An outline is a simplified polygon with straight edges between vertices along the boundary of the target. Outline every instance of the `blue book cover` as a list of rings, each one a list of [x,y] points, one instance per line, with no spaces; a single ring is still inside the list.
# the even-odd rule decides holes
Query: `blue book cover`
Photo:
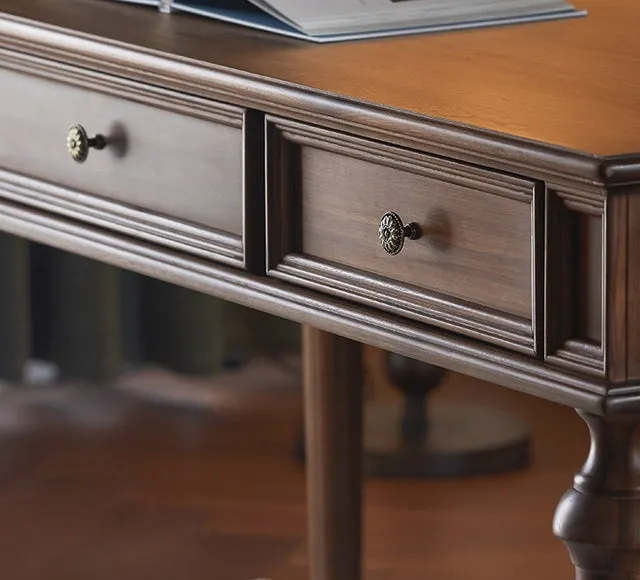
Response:
[[[452,31],[495,26],[502,26],[585,16],[587,11],[576,10],[572,5],[561,2],[541,2],[541,7],[536,10],[524,10],[519,15],[517,10],[506,11],[507,15],[486,17],[478,17],[477,12],[466,18],[462,15],[450,19],[434,18],[434,22],[429,22],[427,17],[412,24],[381,22],[364,30],[359,30],[355,26],[353,31],[344,30],[345,26],[338,32],[332,31],[309,31],[264,0],[116,0],[123,2],[153,6],[157,8],[162,4],[175,13],[184,12],[286,36],[319,43],[325,43],[373,38]],[[379,0],[381,2],[400,3],[404,0]]]

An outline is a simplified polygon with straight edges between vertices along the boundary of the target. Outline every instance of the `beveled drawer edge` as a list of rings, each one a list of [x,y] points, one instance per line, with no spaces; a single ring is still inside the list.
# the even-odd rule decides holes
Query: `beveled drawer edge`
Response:
[[[557,350],[552,354],[547,355],[545,360],[550,363],[567,369],[590,374],[595,377],[604,377],[606,369],[604,348],[600,345],[593,345],[580,340],[569,339],[564,343],[563,347]]]
[[[159,109],[192,117],[240,129],[242,128],[245,109],[231,105],[151,85],[145,85],[117,76],[109,75],[60,63],[55,63],[28,55],[18,54],[0,48],[0,70],[4,68],[11,71],[41,78],[113,97],[120,98]]]
[[[536,355],[533,326],[531,321],[488,309],[438,293],[417,289],[370,274],[366,274],[332,264],[298,255],[286,255],[276,267],[268,272],[270,276],[342,298],[356,300],[360,303],[442,328],[449,331],[462,333],[470,337],[530,355]]]
[[[539,202],[544,189],[540,182],[473,167],[461,162],[429,157],[423,152],[405,151],[412,163],[403,163],[404,149],[317,127],[308,127],[289,120],[267,115],[265,120],[267,135],[267,158],[269,179],[267,185],[267,275],[343,297],[351,297],[362,303],[382,307],[391,312],[404,314],[423,322],[433,324],[531,355],[542,356],[543,237],[538,235],[532,236],[530,247],[531,257],[531,318],[527,319],[494,310],[490,313],[479,305],[423,289],[416,290],[407,285],[369,275],[361,275],[354,269],[335,264],[331,265],[303,256],[294,249],[296,236],[290,225],[292,208],[286,197],[287,188],[283,183],[282,167],[291,161],[289,148],[303,144],[345,155],[352,155],[352,146],[356,146],[356,157],[369,161],[385,164],[406,171],[412,167],[414,173],[442,178],[450,182],[455,180],[467,187],[527,204],[530,208],[532,233],[539,233],[544,224],[544,204]],[[489,184],[469,176],[490,177]],[[369,155],[365,148],[371,146],[379,155]],[[416,304],[424,305],[431,312],[425,313]]]
[[[474,189],[508,198],[531,203],[535,186],[534,180],[511,175],[497,171],[474,166],[468,163],[415,151],[366,139],[349,134],[267,115],[266,122],[280,132],[281,137],[300,145],[305,145],[397,169]]]
[[[243,268],[245,263],[242,238],[238,236],[210,230],[199,226],[175,220],[91,195],[78,192],[0,169],[0,198],[63,216],[151,242],[160,244],[201,257],[218,261],[233,266]]]
[[[263,172],[256,169],[262,162],[264,147],[262,141],[263,116],[259,112],[199,96],[136,81],[121,76],[103,73],[31,55],[0,48],[0,71],[4,68],[19,73],[42,78],[118,98],[123,98],[136,103],[237,129],[241,132],[243,163],[242,219],[244,240],[240,242],[242,256],[239,262],[254,272],[264,272],[264,251],[262,247],[264,236],[264,221],[261,216],[256,216],[256,209],[262,213],[263,198],[255,192],[262,192]],[[230,243],[227,239],[220,246],[219,260],[238,265],[237,242]]]
[[[564,278],[571,271],[575,274],[576,260],[582,260],[583,256],[575,252],[573,246],[576,240],[567,237],[567,231],[571,231],[568,212],[574,217],[592,216],[600,219],[602,233],[601,248],[602,264],[606,264],[610,243],[607,238],[618,229],[606,226],[610,218],[607,206],[621,198],[617,196],[606,199],[591,198],[578,195],[574,189],[558,187],[548,187],[546,192],[545,215],[545,244],[546,248],[544,294],[544,321],[543,334],[545,338],[544,353],[546,362],[568,369],[601,377],[612,371],[607,360],[608,343],[610,338],[607,329],[608,307],[609,301],[605,281],[607,276],[618,284],[618,277],[626,286],[626,267],[615,275],[606,273],[603,268],[599,275],[601,286],[600,308],[601,326],[599,344],[593,344],[574,334],[571,321],[564,315],[579,296],[583,289],[576,286],[572,291],[568,290],[575,284]],[[619,251],[624,251],[625,261],[627,250],[625,241]],[[569,262],[575,266],[571,270],[567,270]],[[626,222],[626,214],[619,218]],[[611,313],[613,319],[620,313]]]
[[[605,209],[606,199],[598,196],[589,196],[583,195],[581,191],[567,187],[557,187],[550,185],[548,189],[559,196],[567,208],[572,209],[580,213],[597,216],[602,216]]]

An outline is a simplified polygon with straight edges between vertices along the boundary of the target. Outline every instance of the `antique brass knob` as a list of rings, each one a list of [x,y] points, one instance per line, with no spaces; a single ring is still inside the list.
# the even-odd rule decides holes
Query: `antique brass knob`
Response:
[[[93,138],[88,137],[86,130],[80,125],[74,125],[68,131],[66,139],[66,144],[67,150],[74,161],[81,163],[87,159],[90,149],[93,148],[98,150],[103,149],[106,145],[106,139],[101,135],[97,135]]]
[[[384,251],[391,255],[397,255],[404,247],[405,238],[412,240],[418,239],[421,235],[421,229],[419,224],[413,222],[405,225],[399,215],[393,212],[387,212],[381,217],[379,225],[379,240]]]

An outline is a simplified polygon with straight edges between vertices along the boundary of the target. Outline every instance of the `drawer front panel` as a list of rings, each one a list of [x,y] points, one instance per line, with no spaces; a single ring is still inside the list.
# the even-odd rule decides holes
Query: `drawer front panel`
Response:
[[[82,82],[64,82],[0,68],[1,99],[0,122],[3,138],[0,142],[0,169],[41,181],[49,186],[77,193],[79,197],[94,196],[108,203],[131,208],[132,220],[137,215],[148,221],[157,216],[165,221],[158,227],[166,228],[168,220],[183,226],[183,232],[203,232],[198,244],[207,246],[207,232],[211,232],[213,245],[218,245],[231,261],[242,261],[243,207],[243,124],[245,116],[244,110],[148,87],[127,84],[123,81],[101,79],[94,90],[78,75]],[[68,129],[75,124],[83,125],[89,136],[102,135],[108,143],[103,150],[90,149],[86,161],[78,163],[71,158],[65,143]]]
[[[534,182],[415,153],[285,121],[273,121],[268,145],[271,168],[281,167],[280,180],[277,176],[269,182],[269,273],[424,320],[530,352],[534,350],[535,304],[534,231],[535,225]],[[405,224],[416,223],[422,234],[418,240],[407,239],[397,256],[384,251],[379,240],[379,220],[387,212],[395,212]],[[273,221],[277,212],[290,212],[287,219],[293,226],[283,235]],[[285,220],[279,227],[287,229]]]

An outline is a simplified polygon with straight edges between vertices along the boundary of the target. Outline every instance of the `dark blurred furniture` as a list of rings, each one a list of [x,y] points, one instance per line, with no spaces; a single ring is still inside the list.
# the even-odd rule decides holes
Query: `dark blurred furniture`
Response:
[[[627,579],[640,575],[639,511],[633,446],[640,409],[640,255],[640,76],[638,70],[640,6],[635,0],[583,1],[587,19],[383,41],[316,46],[185,16],[167,17],[151,9],[101,0],[4,0],[0,17],[0,230],[304,323],[304,339],[310,558],[313,580],[356,580],[360,575],[360,542],[362,415],[360,342],[576,407],[590,426],[593,449],[555,513],[554,533],[566,543],[580,580]]]
[[[528,424],[516,414],[482,403],[434,397],[434,392],[440,387],[447,372],[440,367],[401,355],[368,350],[363,354],[365,365],[371,365],[371,354],[384,354],[387,362],[380,368],[368,369],[386,375],[379,382],[400,392],[402,397],[395,401],[387,397],[377,400],[375,394],[364,402],[363,429],[363,472],[369,476],[387,478],[417,478],[432,479],[469,477],[509,472],[529,467],[531,459],[531,437]],[[293,453],[297,461],[306,461],[304,433],[302,429],[296,438]]]
[[[481,403],[442,399],[434,396],[445,376],[445,371],[440,367],[397,354],[388,353],[388,373],[391,384],[403,395],[399,401],[368,401],[364,408],[364,470],[370,475],[389,478],[457,478],[509,472],[529,467],[531,457],[531,438],[528,425],[516,414]]]

